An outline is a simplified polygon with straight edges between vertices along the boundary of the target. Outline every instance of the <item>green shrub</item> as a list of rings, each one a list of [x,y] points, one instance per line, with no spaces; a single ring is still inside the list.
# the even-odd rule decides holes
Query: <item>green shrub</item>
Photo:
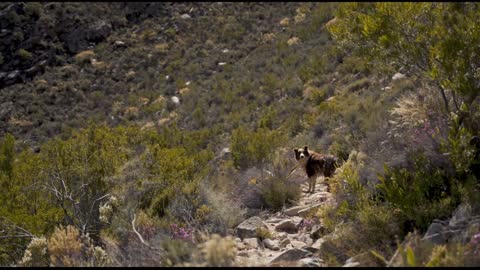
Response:
[[[41,15],[42,11],[42,5],[38,2],[27,2],[29,3],[25,3],[25,8],[24,8],[26,15],[31,16],[35,16],[37,17]]]
[[[406,217],[414,222],[417,228],[422,231],[426,230],[433,219],[447,218],[459,202],[460,196],[457,184],[453,183],[443,171],[433,166],[426,158],[422,152],[412,153],[409,158],[413,163],[413,168],[389,168],[385,165],[385,176],[379,176],[380,182],[377,186],[383,198],[394,207],[399,209]]]
[[[169,267],[176,266],[180,266],[191,261],[192,261],[193,255],[195,250],[195,246],[191,242],[180,240],[172,239],[174,240],[167,240],[163,241],[161,245],[164,250],[162,254],[162,262],[163,266],[167,266]]]
[[[19,49],[17,53],[19,57],[23,60],[24,60],[28,61],[32,59],[33,57],[32,53],[22,48],[23,49]]]
[[[232,131],[231,142],[232,153],[235,166],[238,168],[244,169],[255,166],[263,166],[271,160],[275,149],[280,143],[282,141],[283,135],[277,131],[264,128],[260,128],[253,132],[248,130],[243,126],[240,127]]]

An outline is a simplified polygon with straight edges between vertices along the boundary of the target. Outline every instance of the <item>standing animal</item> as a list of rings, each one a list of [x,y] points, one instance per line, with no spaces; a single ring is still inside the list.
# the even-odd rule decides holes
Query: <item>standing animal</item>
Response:
[[[304,146],[304,148],[297,148],[293,149],[295,154],[295,158],[297,161],[299,167],[303,167],[307,175],[309,184],[309,188],[307,192],[313,193],[315,190],[316,181],[317,177],[321,176],[326,177],[331,177],[334,173],[336,169],[338,162],[338,158],[332,155],[321,154],[310,150],[309,151],[307,146]],[[327,184],[327,191],[331,190],[327,182]]]

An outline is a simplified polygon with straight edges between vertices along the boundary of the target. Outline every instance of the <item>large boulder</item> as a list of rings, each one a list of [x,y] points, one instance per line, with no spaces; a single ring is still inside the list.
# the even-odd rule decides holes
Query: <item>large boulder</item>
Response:
[[[236,227],[236,233],[238,237],[242,239],[247,238],[256,237],[256,232],[257,228],[263,228],[267,229],[267,227],[263,222],[261,218],[257,216],[253,216],[240,224]]]
[[[449,222],[449,226],[453,227],[454,226],[458,225],[460,223],[464,223],[469,219],[470,219],[472,211],[471,206],[468,204],[460,204],[454,212],[452,217]]]
[[[275,230],[278,231],[295,233],[298,229],[297,228],[297,224],[291,220],[289,219],[287,219],[280,222],[275,226]]]

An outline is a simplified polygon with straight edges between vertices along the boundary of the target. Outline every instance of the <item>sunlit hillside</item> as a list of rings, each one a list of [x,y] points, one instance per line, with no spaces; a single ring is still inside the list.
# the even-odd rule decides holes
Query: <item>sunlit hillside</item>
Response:
[[[195,3],[135,2],[3,2],[0,8],[0,265],[5,266],[347,266],[479,266],[480,238],[480,83],[480,6],[476,3],[403,3],[199,2]]]

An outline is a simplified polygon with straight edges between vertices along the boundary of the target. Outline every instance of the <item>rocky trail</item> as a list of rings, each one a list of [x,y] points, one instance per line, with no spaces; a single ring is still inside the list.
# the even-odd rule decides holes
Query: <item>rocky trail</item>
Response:
[[[322,248],[327,248],[324,243],[329,235],[319,219],[314,216],[315,211],[327,204],[335,203],[333,195],[326,191],[327,185],[317,184],[314,194],[303,193],[297,205],[277,212],[263,212],[246,220],[237,226],[235,230],[237,251],[236,260],[237,265],[248,266],[278,266],[323,267],[329,266],[318,256],[318,251]],[[470,241],[473,232],[478,231],[480,227],[480,216],[473,214],[472,208],[469,204],[461,203],[448,220],[433,220],[426,233],[421,238],[421,243],[429,245],[442,245],[449,242],[466,243]],[[393,266],[402,266],[402,259],[398,249],[389,260],[388,265]],[[352,267],[361,266],[358,256],[345,260],[343,267]],[[403,249],[410,243],[406,238],[401,245]],[[301,186],[303,191],[308,190],[308,183]],[[269,238],[261,237],[270,234]],[[260,232],[258,228],[262,228]]]
[[[238,225],[235,231],[236,235],[237,255],[236,260],[240,265],[251,266],[308,266],[312,267],[327,266],[322,259],[318,258],[315,254],[320,248],[323,242],[324,228],[318,218],[311,218],[313,212],[325,204],[334,203],[333,195],[326,191],[327,185],[317,184],[314,194],[303,193],[297,205],[277,212],[263,212],[256,216],[251,217]],[[270,239],[259,236],[259,231],[271,235]],[[302,184],[302,190],[306,191],[308,188],[308,184]]]

